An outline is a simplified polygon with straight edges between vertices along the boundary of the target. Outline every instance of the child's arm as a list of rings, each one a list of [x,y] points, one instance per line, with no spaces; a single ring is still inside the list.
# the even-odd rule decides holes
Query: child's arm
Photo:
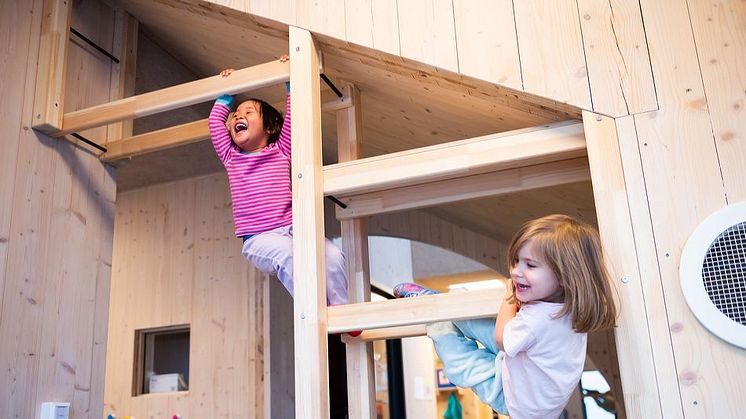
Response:
[[[289,82],[286,82],[286,91],[287,95],[286,102],[286,110],[283,125],[277,142],[281,152],[287,156],[291,156],[291,101],[290,96],[291,90]],[[285,54],[278,59],[282,62],[285,62],[289,60],[289,56]]]
[[[506,297],[501,306],[497,318],[495,328],[495,336],[496,343],[500,350],[504,351],[503,339],[503,335],[505,327],[508,323],[511,320],[515,317],[519,309],[519,304],[515,303],[510,303]]]
[[[211,139],[214,148],[221,162],[225,165],[229,158],[232,145],[232,140],[226,124],[233,105],[233,96],[224,94],[217,98],[210,113],[208,120],[208,126]],[[228,77],[234,70],[230,68],[221,71],[220,74],[223,78]]]
[[[229,158],[232,145],[232,141],[226,123],[231,110],[233,97],[229,95],[221,95],[215,102],[209,116],[208,121],[209,131],[212,143],[217,155],[223,164],[226,164]]]

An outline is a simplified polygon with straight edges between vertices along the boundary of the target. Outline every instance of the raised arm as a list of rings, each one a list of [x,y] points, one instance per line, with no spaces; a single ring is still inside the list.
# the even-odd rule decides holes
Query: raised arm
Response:
[[[282,128],[277,142],[279,147],[283,154],[287,156],[291,156],[291,105],[290,88],[288,83],[287,88],[286,111]]]
[[[213,106],[208,119],[208,123],[209,131],[212,143],[218,157],[224,165],[228,162],[232,145],[232,141],[226,123],[231,110],[233,99],[231,95],[222,95],[216,101]]]

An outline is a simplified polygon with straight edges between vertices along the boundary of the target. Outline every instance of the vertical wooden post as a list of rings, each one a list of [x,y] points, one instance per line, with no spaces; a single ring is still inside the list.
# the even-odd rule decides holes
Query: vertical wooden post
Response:
[[[292,133],[292,171],[294,292],[295,390],[295,418],[329,418],[326,290],[325,273],[323,189],[321,150],[322,146],[321,125],[319,56],[310,32],[291,26],[289,47],[290,63]]]
[[[136,64],[138,35],[138,21],[131,16],[124,9],[115,9],[115,31],[112,54],[121,61],[117,64],[112,62],[110,100],[116,100],[131,96],[135,93]],[[107,131],[107,142],[132,136],[133,120],[126,120],[108,125]]]
[[[619,143],[619,130],[624,124],[632,123],[632,117],[621,118],[617,120],[583,110],[583,121],[595,203],[598,216],[598,225],[605,254],[613,279],[613,285],[618,296],[617,303],[620,312],[615,330],[616,346],[619,365],[626,366],[636,365],[635,370],[619,368],[623,387],[624,406],[619,399],[617,412],[634,418],[663,417],[660,403],[661,391],[656,381],[656,364],[649,320],[644,301],[643,279],[637,255],[630,205]],[[651,374],[639,374],[638,371],[649,371]],[[610,386],[614,389],[619,384],[611,382]],[[631,304],[626,306],[621,303]]]
[[[369,342],[346,342],[346,352],[349,419],[366,419],[375,417],[375,371],[373,363],[373,344]],[[368,218],[341,220],[342,250],[346,256],[349,285],[350,303],[370,302],[370,287],[368,245]],[[362,134],[362,121],[361,102],[359,92],[353,84],[344,87],[346,95],[351,99],[352,107],[336,111],[338,151],[339,162],[354,160],[362,156],[361,148]]]
[[[62,125],[64,98],[64,86],[66,74],[66,63],[72,7],[72,0],[44,0],[42,15],[42,29],[38,62],[32,124],[33,128],[46,133],[54,132],[60,129]]]

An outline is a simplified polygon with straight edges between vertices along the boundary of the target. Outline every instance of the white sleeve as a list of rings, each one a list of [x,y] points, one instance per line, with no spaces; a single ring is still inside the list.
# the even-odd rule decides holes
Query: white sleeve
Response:
[[[504,351],[507,356],[514,357],[519,353],[527,350],[537,341],[533,333],[532,323],[524,316],[519,312],[517,316],[510,320],[506,325],[503,331],[503,341]]]

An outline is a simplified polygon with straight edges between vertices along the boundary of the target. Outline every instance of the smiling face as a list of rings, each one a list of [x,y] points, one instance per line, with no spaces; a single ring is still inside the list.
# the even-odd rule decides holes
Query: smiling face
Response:
[[[256,152],[267,146],[269,134],[264,128],[260,105],[257,102],[249,100],[240,104],[228,122],[228,128],[231,136],[235,144],[239,146],[242,150],[249,152]]]
[[[517,299],[523,303],[533,301],[542,301],[559,303],[563,301],[563,291],[556,276],[552,270],[534,249],[533,240],[528,240],[521,247],[518,252],[516,260],[514,260],[510,270],[511,278],[515,287],[515,295]]]

